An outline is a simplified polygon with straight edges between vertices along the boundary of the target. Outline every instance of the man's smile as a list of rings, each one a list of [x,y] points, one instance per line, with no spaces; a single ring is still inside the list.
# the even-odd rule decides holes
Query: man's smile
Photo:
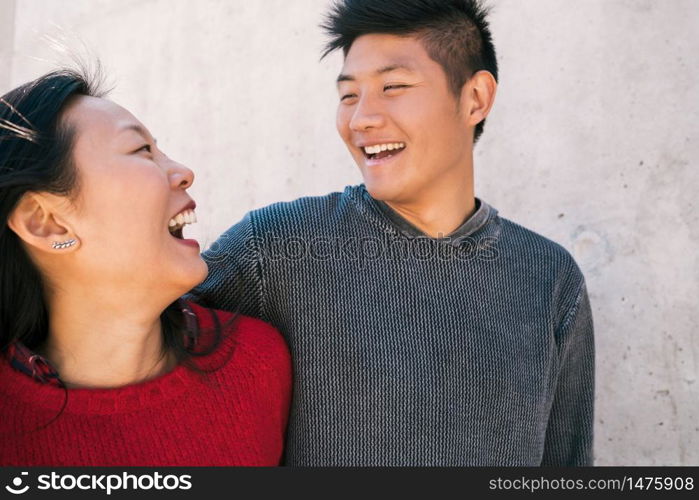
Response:
[[[384,142],[361,146],[360,149],[364,154],[366,166],[380,165],[397,156],[405,150],[406,146],[404,142]]]

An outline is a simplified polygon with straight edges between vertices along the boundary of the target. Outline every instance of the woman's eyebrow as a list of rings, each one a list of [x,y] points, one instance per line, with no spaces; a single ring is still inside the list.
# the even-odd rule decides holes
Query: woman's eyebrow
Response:
[[[130,131],[134,131],[141,135],[145,139],[151,138],[156,145],[157,143],[157,139],[151,136],[145,128],[138,124],[129,124],[121,128],[120,132]]]

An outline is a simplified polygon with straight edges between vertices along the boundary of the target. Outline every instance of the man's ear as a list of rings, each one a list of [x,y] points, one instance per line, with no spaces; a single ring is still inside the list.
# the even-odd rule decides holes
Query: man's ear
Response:
[[[466,120],[469,127],[474,127],[486,118],[493,106],[497,89],[497,83],[493,75],[487,71],[483,70],[475,73],[463,86],[460,101],[462,113]]]
[[[75,250],[79,241],[68,224],[63,221],[55,212],[55,196],[40,193],[28,192],[22,197],[9,217],[8,226],[27,244],[38,250],[52,253],[57,252],[64,253]]]

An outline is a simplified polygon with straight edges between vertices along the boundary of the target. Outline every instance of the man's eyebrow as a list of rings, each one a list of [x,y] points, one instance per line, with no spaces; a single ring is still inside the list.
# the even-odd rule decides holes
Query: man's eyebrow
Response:
[[[397,63],[385,66],[379,69],[374,72],[374,76],[380,75],[394,71],[401,70],[411,72],[415,71],[409,65]],[[337,83],[345,81],[355,81],[355,77],[351,75],[347,74],[340,74],[337,79]]]

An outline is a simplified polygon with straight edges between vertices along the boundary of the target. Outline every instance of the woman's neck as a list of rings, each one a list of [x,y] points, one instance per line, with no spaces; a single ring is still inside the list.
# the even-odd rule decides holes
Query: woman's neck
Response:
[[[120,387],[144,381],[161,375],[171,370],[175,364],[174,356],[165,352],[158,307],[144,308],[143,303],[136,305],[131,300],[117,306],[112,300],[106,303],[63,290],[59,297],[53,297],[49,302],[50,319],[48,340],[37,351],[49,360],[57,370],[61,379],[67,387],[102,388]]]

